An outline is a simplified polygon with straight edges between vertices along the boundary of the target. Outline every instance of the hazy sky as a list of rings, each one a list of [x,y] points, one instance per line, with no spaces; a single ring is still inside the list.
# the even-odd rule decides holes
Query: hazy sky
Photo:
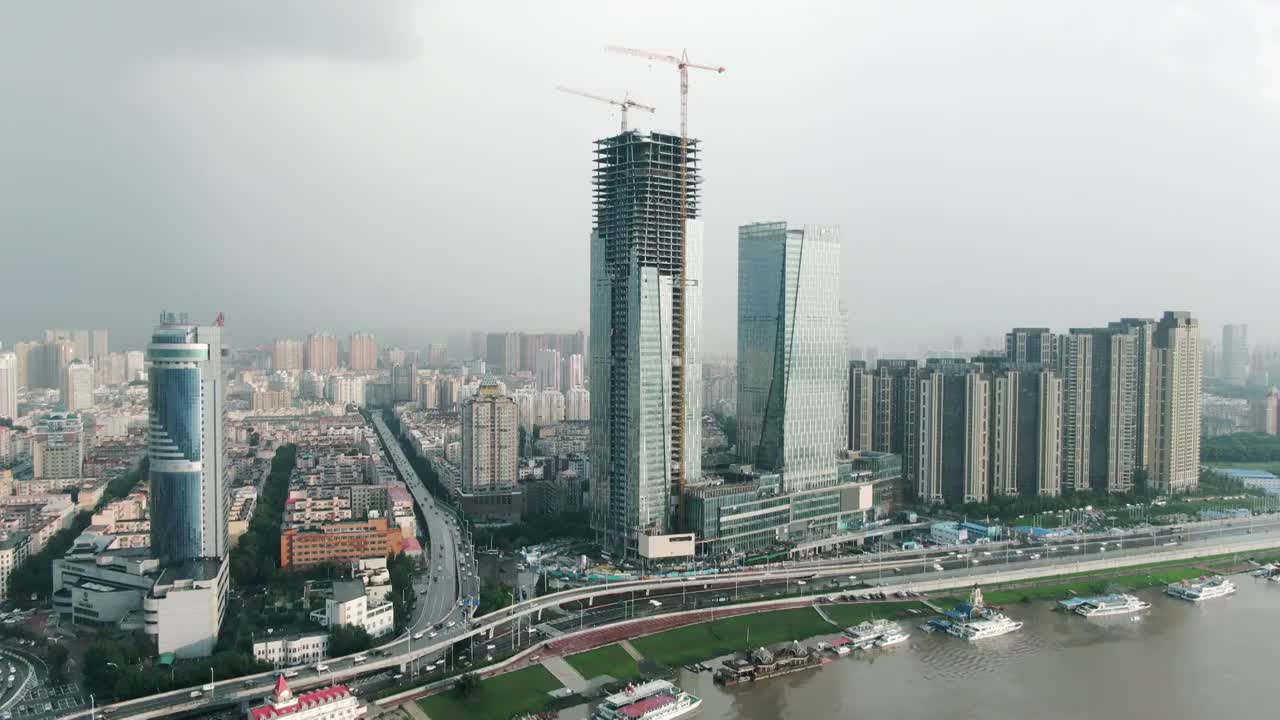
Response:
[[[1280,336],[1274,298],[1280,243],[1280,4],[1271,1],[1127,2],[688,2],[354,2],[227,0],[202,3],[41,1],[0,3],[0,339],[8,344],[50,326],[107,326],[123,341],[140,342],[161,307],[210,317],[225,310],[233,340],[248,342],[320,328],[441,339],[449,328],[552,330],[586,327],[592,140],[618,129],[613,108],[556,92],[559,83],[658,105],[656,116],[632,115],[640,127],[678,128],[678,76],[673,67],[602,52],[607,43],[690,53],[691,59],[728,66],[723,76],[693,74],[689,129],[703,140],[707,336],[713,352],[733,348],[737,225],[772,219],[842,226],[844,300],[851,313],[853,343],[911,348],[964,335],[972,345],[1013,325],[1083,326],[1174,307],[1196,312],[1211,336],[1222,322],[1248,322],[1255,341]]]

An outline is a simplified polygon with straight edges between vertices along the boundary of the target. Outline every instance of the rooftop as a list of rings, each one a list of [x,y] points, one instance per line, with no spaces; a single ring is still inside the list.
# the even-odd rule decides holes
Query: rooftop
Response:
[[[342,603],[350,602],[365,597],[365,591],[363,581],[353,580],[355,581],[335,581],[333,584],[333,598],[335,602]]]

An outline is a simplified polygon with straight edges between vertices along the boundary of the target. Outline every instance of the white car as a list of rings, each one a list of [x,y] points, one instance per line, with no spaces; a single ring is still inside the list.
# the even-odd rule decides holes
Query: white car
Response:
[[[357,656],[353,658],[353,664],[359,664],[367,661],[368,657],[362,654]]]
[[[450,621],[446,624],[446,628],[452,628],[456,626],[456,622],[454,621]]]
[[[321,673],[329,671],[329,665],[321,663],[315,666],[316,672]]]
[[[433,631],[432,633],[431,631],[427,637],[432,639],[437,637],[440,633]]]
[[[425,633],[424,631],[420,631],[411,636],[416,640],[421,640]],[[433,635],[434,637],[434,632]]]

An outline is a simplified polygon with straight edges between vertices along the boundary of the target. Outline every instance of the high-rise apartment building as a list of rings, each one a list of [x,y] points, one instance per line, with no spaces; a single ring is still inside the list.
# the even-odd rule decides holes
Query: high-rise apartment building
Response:
[[[1019,363],[997,363],[992,366],[990,426],[989,442],[991,455],[989,470],[991,476],[990,491],[992,495],[1019,496],[1058,496],[1061,492],[1062,448],[1062,381],[1053,369],[1045,367],[1038,361]]]
[[[572,421],[586,421],[590,420],[591,405],[590,400],[590,392],[583,387],[579,386],[568,391],[565,395],[565,419]]]
[[[551,390],[561,390],[561,356],[558,350],[548,348],[537,351],[535,359],[535,380],[540,391]]]
[[[372,370],[377,368],[378,351],[375,336],[369,333],[356,332],[349,335],[349,368],[353,370]]]
[[[125,366],[126,382],[131,382],[137,380],[144,379],[145,367],[145,353],[141,351],[129,351],[125,353]]]
[[[836,485],[838,457],[847,449],[847,374],[845,321],[839,307],[840,285],[840,247],[837,228],[825,226],[792,227],[785,223],[760,223],[739,227],[738,334],[738,452],[740,460],[759,469],[782,472],[785,491],[803,491]]]
[[[565,419],[566,401],[564,394],[557,390],[543,390],[538,394],[537,421],[538,425],[549,425],[561,422]]]
[[[902,475],[913,492],[917,486],[919,446],[918,441],[918,401],[920,366],[915,359],[879,359],[876,364],[873,383],[872,450],[897,454],[902,460]]]
[[[61,388],[63,406],[69,412],[76,412],[92,408],[94,403],[94,369],[91,365],[77,360],[67,365],[64,370]]]
[[[110,353],[109,342],[109,331],[105,329],[94,329],[91,335],[91,355],[92,359],[97,360],[104,358]]]
[[[866,360],[851,360],[848,365],[848,449],[852,451],[873,450],[873,439],[875,382],[874,375],[868,371]]]
[[[637,547],[639,534],[665,534],[677,525],[678,498],[688,482],[701,478],[701,414],[702,226],[699,217],[700,178],[698,141],[667,134],[631,131],[597,141],[594,177],[595,225],[591,240],[591,278],[590,377],[592,381],[592,467],[593,525],[608,549],[628,551]]]
[[[13,353],[0,353],[0,417],[17,418],[18,396],[18,380],[19,372],[17,355]]]
[[[1231,384],[1239,386],[1245,385],[1248,378],[1249,350],[1247,335],[1247,325],[1241,324],[1225,324],[1222,329],[1222,374],[1225,381]]]
[[[1008,361],[1021,364],[1036,364],[1051,368],[1057,366],[1058,343],[1055,335],[1047,328],[1015,328],[1005,335],[1005,356]]]
[[[304,369],[319,372],[335,371],[338,367],[338,342],[336,336],[328,333],[314,333],[308,336],[305,347],[304,360]]]
[[[279,371],[298,371],[304,368],[304,347],[301,341],[294,339],[276,339],[272,347],[272,369]]]
[[[989,446],[990,380],[979,365],[948,359],[930,359],[920,375],[919,383],[917,495],[923,502],[985,502],[989,496]]]
[[[491,333],[486,335],[486,353],[485,357],[489,371],[497,373],[513,374],[521,370],[520,361],[521,339],[519,333],[509,332]]]
[[[74,359],[74,347],[70,341],[55,338],[33,347],[30,353],[31,363],[29,374],[29,388],[61,389],[63,378],[63,371],[69,362]]]
[[[20,389],[35,387],[32,383],[34,372],[32,364],[36,354],[39,344],[34,342],[16,342],[12,348],[16,359],[17,375],[17,384]]]
[[[1058,371],[1063,383],[1063,443],[1062,447],[1063,469],[1061,475],[1062,488],[1065,492],[1090,488],[1090,450],[1093,392],[1092,370],[1093,366],[1092,352],[1094,339],[1092,335],[1071,333],[1060,338],[1059,362]]]
[[[82,477],[85,446],[83,427],[80,416],[73,413],[54,413],[41,419],[34,428],[32,436],[32,448],[33,474],[36,479],[73,479]]]
[[[93,357],[92,334],[89,330],[83,329],[70,330],[70,340],[73,346],[72,355],[72,359],[78,359],[87,363]]]
[[[585,387],[584,355],[580,353],[571,353],[563,361],[563,375],[561,383],[561,390],[566,392],[577,388]]]
[[[1198,488],[1201,432],[1201,354],[1198,322],[1188,312],[1166,311],[1156,325],[1153,337],[1153,396],[1155,421],[1150,478],[1152,488],[1160,492],[1177,493]]]
[[[222,326],[197,326],[167,312],[154,330],[147,352],[151,367],[149,375],[150,428],[148,444],[151,516],[151,550],[163,565],[175,565],[199,559],[224,559],[228,550],[229,487],[226,481],[223,402],[225,389],[222,367]]]
[[[1071,467],[1077,470],[1084,468],[1083,477],[1078,474],[1072,478],[1072,490],[1092,489],[1101,492],[1128,492],[1133,489],[1135,474],[1138,470],[1138,439],[1140,378],[1138,371],[1138,336],[1117,324],[1106,328],[1072,328],[1069,336],[1091,338],[1088,352],[1089,370],[1087,430],[1087,465]],[[1069,373],[1063,371],[1063,378],[1070,381]]]
[[[503,395],[496,381],[490,376],[481,382],[476,395],[464,402],[462,408],[462,454],[461,491],[467,495],[509,491],[515,489],[518,479],[519,421],[517,403],[510,397]]]

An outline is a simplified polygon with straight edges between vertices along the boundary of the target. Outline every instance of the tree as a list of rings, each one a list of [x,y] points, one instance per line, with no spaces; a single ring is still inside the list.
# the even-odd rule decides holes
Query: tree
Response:
[[[66,648],[59,644],[50,644],[46,657],[46,663],[49,669],[50,679],[53,684],[62,684],[67,681],[66,666],[69,654]]]
[[[339,657],[367,650],[372,644],[372,639],[367,631],[362,627],[347,625],[340,625],[331,629],[329,635],[329,655],[333,657]]]
[[[466,673],[459,677],[455,687],[459,693],[464,697],[468,697],[478,691],[480,686],[479,678],[473,673]]]

